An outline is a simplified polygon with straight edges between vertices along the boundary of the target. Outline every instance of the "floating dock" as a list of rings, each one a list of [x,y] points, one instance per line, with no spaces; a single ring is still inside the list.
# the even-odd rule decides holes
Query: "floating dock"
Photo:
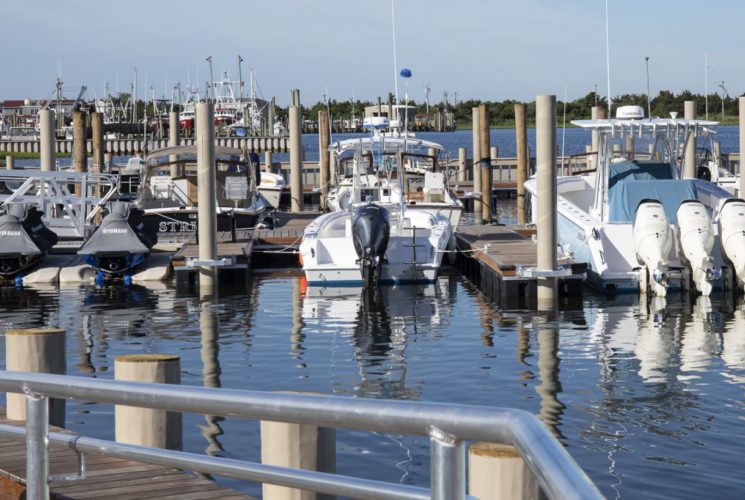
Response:
[[[106,456],[85,455],[86,478],[72,481],[50,481],[51,498],[76,499],[112,498],[125,499],[201,499],[216,498],[234,500],[251,498],[243,494],[224,487],[205,477],[177,469]],[[3,499],[25,498],[26,452],[26,442],[0,438],[0,489]],[[70,449],[51,446],[49,452],[50,474],[55,475],[73,475],[78,469],[78,455]],[[7,420],[4,408],[0,408],[0,423],[22,426],[24,422]],[[50,426],[50,431],[67,432],[57,427]]]
[[[456,265],[464,274],[477,284],[482,292],[502,309],[532,309],[536,307],[537,279],[534,273],[537,260],[537,246],[533,238],[536,230],[528,228],[514,228],[496,225],[459,226],[456,236],[458,251]],[[560,297],[582,298],[582,283],[585,277],[586,265],[565,260],[558,263],[565,275],[559,278],[558,288]]]

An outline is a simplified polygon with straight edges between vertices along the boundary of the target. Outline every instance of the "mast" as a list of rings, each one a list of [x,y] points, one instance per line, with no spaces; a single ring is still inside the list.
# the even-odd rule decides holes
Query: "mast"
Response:
[[[238,65],[239,87],[239,97],[242,105],[243,97],[243,91],[244,83],[242,79],[242,73],[241,64],[243,60],[243,59],[239,54],[238,57]]]

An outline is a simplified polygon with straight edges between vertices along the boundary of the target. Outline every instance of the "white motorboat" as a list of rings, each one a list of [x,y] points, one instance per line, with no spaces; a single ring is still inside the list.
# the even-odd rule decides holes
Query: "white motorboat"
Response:
[[[330,210],[346,210],[350,204],[362,202],[367,195],[376,195],[373,201],[387,203],[400,203],[402,198],[410,211],[424,210],[438,213],[448,218],[453,229],[457,228],[463,211],[463,205],[449,188],[447,172],[441,171],[439,161],[443,147],[437,143],[403,135],[395,136],[388,136],[375,129],[371,137],[350,139],[337,142],[330,146],[330,150],[335,156],[337,179],[337,186],[328,193],[327,204]],[[397,173],[389,170],[378,170],[370,167],[376,160],[385,165],[386,159],[400,161],[404,164],[402,183],[398,182]],[[360,156],[355,153],[359,150],[363,151]],[[358,168],[357,162],[362,162],[362,166]],[[355,186],[359,187],[355,195]]]
[[[709,294],[713,286],[719,284],[720,270],[732,274],[731,261],[740,261],[741,257],[721,252],[716,226],[738,227],[740,223],[735,209],[722,217],[719,210],[732,195],[714,183],[701,179],[681,179],[684,160],[680,155],[690,135],[700,128],[715,126],[716,122],[695,120],[644,118],[642,108],[635,106],[619,107],[616,120],[577,120],[574,124],[599,134],[599,147],[596,170],[563,177],[557,180],[558,245],[560,254],[588,264],[588,284],[607,291],[637,291],[664,296],[669,287],[690,287],[705,295]],[[524,184],[531,198],[533,221],[536,216],[537,180],[534,176]],[[649,158],[639,159],[627,146],[636,143],[651,151]]]
[[[260,174],[260,183],[258,187],[259,191],[266,201],[268,205],[276,209],[279,205],[282,191],[285,186],[285,180],[281,175],[263,171]]]
[[[435,211],[413,209],[399,197],[397,204],[391,200],[390,187],[392,179],[397,179],[400,187],[405,179],[398,175],[401,155],[396,158],[375,153],[368,164],[362,159],[369,153],[361,146],[356,149],[350,197],[345,209],[325,214],[316,219],[306,228],[300,247],[301,262],[309,285],[329,286],[338,285],[370,286],[379,283],[408,283],[434,281],[452,235],[451,220]],[[385,173],[388,183],[375,182],[378,173]]]

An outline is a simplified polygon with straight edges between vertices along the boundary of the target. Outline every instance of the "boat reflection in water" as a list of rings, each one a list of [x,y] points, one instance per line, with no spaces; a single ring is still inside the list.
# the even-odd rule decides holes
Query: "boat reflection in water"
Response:
[[[407,343],[415,340],[417,336],[429,334],[433,325],[449,324],[455,299],[453,277],[441,276],[434,283],[398,286],[383,286],[371,289],[359,287],[308,287],[302,305],[302,322],[316,324],[320,328],[338,331],[342,336],[350,339],[355,362],[358,366],[360,381],[354,385],[353,396],[393,399],[419,399],[421,392],[419,385],[409,386],[406,379],[407,363],[405,354]]]

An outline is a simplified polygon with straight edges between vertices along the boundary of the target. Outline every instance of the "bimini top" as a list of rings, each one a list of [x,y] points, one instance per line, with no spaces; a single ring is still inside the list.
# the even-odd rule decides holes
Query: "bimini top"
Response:
[[[632,129],[653,131],[656,129],[673,128],[678,127],[682,128],[689,127],[707,128],[717,126],[720,122],[705,120],[691,120],[672,118],[645,118],[641,119],[608,119],[586,120],[572,120],[571,123],[582,128],[601,129],[613,130],[614,129]]]
[[[177,157],[177,161],[191,161],[196,162],[197,156],[197,145],[185,145],[165,148],[154,151],[147,156],[145,161],[148,166],[152,166],[161,163],[168,163],[172,162],[171,157]],[[244,156],[244,151],[238,148],[234,148],[217,146],[215,149],[215,154],[216,160],[233,161],[240,159]]]
[[[394,153],[405,151],[411,153],[416,153],[418,152],[426,154],[429,148],[435,149],[438,153],[444,149],[441,144],[413,137],[392,137],[384,136],[380,140],[377,138],[367,137],[348,139],[332,143],[329,147],[329,151],[341,154],[347,151],[355,151],[361,148],[364,151],[370,151],[374,142],[380,141],[384,146],[384,153]]]

